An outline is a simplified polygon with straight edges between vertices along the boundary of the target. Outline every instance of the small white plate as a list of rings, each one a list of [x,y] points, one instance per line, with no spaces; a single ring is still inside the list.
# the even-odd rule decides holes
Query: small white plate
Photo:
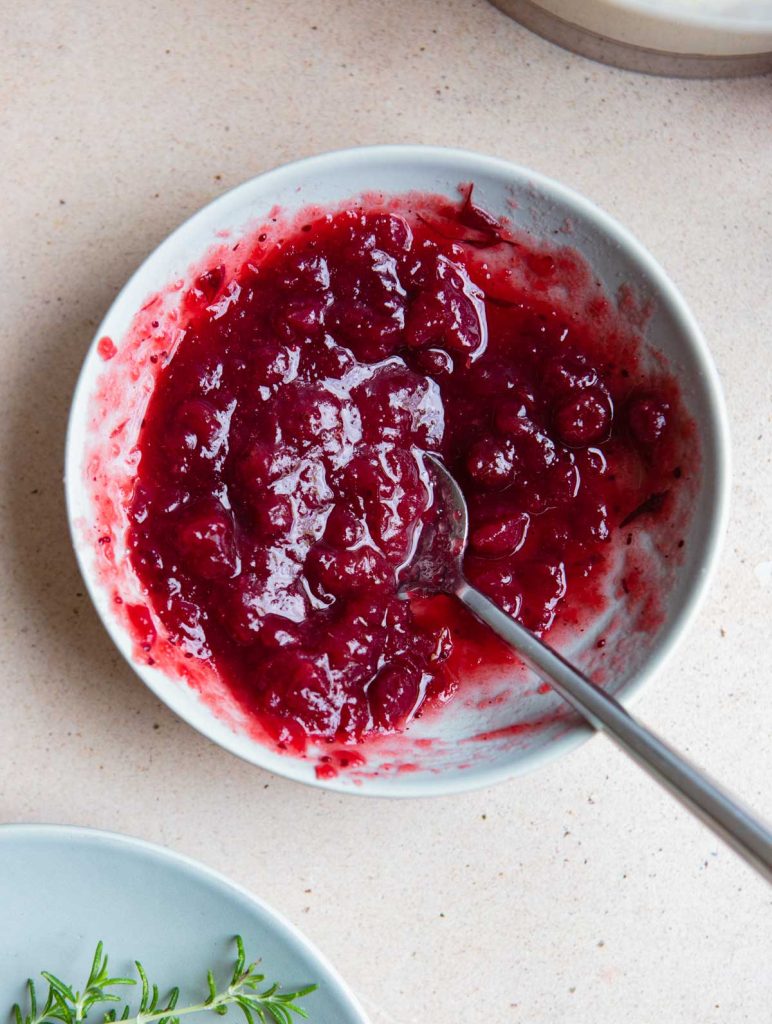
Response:
[[[25,997],[26,978],[33,976],[42,992],[48,988],[38,974],[43,969],[80,988],[85,982],[97,942],[103,939],[112,972],[134,977],[133,959],[141,960],[151,979],[165,992],[174,985],[181,986],[180,1006],[206,998],[206,969],[213,968],[216,979],[225,981],[233,965],[234,935],[242,934],[248,959],[261,958],[267,981],[278,980],[285,991],[316,983],[319,989],[302,1000],[311,1024],[368,1024],[366,1016],[340,977],[299,931],[258,899],[208,868],[163,848],[126,836],[65,826],[13,825],[0,827],[0,1016]],[[191,1020],[205,1024],[223,1019],[213,1014],[194,1015]],[[236,1024],[242,1013],[232,1007],[227,1018]],[[133,1006],[136,1002],[136,989],[126,989]]]

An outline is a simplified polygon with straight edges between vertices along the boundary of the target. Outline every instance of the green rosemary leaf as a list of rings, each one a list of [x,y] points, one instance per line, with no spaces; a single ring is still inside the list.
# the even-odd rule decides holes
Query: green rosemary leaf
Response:
[[[52,990],[63,999],[73,1003],[76,1001],[76,997],[71,988],[53,975],[45,971],[40,973],[48,982]]]
[[[141,982],[141,991],[139,1013],[144,1014],[147,1010],[150,990],[148,978],[141,962],[135,960],[135,966]]]
[[[46,1011],[43,1016],[48,1019],[52,1018],[64,1022],[64,1024],[71,1024],[74,1020],[75,1015],[65,996],[64,997],[59,989],[49,981],[50,988],[46,1006]],[[49,980],[46,974],[42,971],[42,976]],[[75,1002],[74,995],[71,1002]]]
[[[240,935],[236,935],[235,939],[237,950],[237,955],[235,963],[232,981],[232,985],[236,985],[243,975],[246,959],[243,941]]]
[[[295,1004],[293,1000],[288,999],[283,1002],[283,1006],[289,1011],[303,1018],[307,1018],[308,1016],[305,1010]]]
[[[107,957],[102,962],[103,952],[103,942],[100,940],[97,945],[92,963],[91,969],[88,980],[86,984],[86,990],[91,989],[106,972],[107,962]]]
[[[241,1010],[246,1024],[294,1024],[294,1018],[308,1019],[308,1012],[296,1002],[315,991],[316,985],[309,985],[292,992],[282,992],[276,981],[261,989],[266,977],[259,970],[259,961],[247,962],[242,938],[236,936],[236,950],[230,983],[220,990],[212,970],[206,972],[206,995],[203,1001],[178,1008],[180,990],[176,985],[162,1001],[158,984],[151,983],[141,961],[135,961],[140,990],[137,1010],[133,1012],[130,1004],[125,1002],[120,1013],[113,1007],[123,1000],[113,989],[138,984],[135,978],[109,976],[108,959],[101,941],[97,944],[88,978],[82,994],[50,972],[41,972],[48,985],[47,999],[41,1013],[34,981],[27,982],[27,999],[29,1012],[25,1013],[20,1005],[14,1004],[11,1011],[13,1024],[118,1024],[180,1024],[182,1015],[197,1014],[208,1010],[224,1017],[231,1005]]]
[[[252,1008],[248,1000],[244,998],[237,998],[236,1002],[243,1014],[248,1024],[256,1024],[252,1013]]]
[[[217,989],[216,984],[212,970],[210,969],[207,973],[207,980],[209,993],[206,1002],[207,1006],[213,1002],[217,994]]]
[[[35,985],[33,979],[28,979],[28,988],[30,1007],[30,1015],[33,1019],[37,1017],[37,1001]]]
[[[246,977],[243,982],[243,987],[254,990],[260,986],[264,981],[266,977],[262,974],[254,974]]]
[[[87,997],[83,998],[81,1003],[84,1017],[86,1016],[89,1009],[96,1004],[104,1002],[107,1003],[120,1002],[120,996],[100,990],[95,990]]]

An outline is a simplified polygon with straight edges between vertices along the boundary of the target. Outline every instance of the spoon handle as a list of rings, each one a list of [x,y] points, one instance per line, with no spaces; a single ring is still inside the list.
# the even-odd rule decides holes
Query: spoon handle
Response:
[[[559,654],[462,579],[455,592],[464,605],[518,651],[535,670],[546,677],[556,691],[597,729],[605,729],[619,746],[676,796],[682,803],[739,853],[768,880],[772,882],[772,832],[693,765],[630,715],[614,698],[578,671]]]

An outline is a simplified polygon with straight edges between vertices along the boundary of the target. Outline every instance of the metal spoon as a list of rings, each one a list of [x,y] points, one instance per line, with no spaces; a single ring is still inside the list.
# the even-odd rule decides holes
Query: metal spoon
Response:
[[[631,716],[614,698],[582,674],[563,657],[522,625],[510,617],[464,578],[462,564],[468,536],[468,512],[465,499],[457,483],[438,458],[428,453],[427,467],[433,477],[436,518],[433,524],[424,527],[415,556],[403,572],[402,590],[453,594],[473,613],[513,647],[567,701],[596,729],[605,729],[615,742],[679,799],[690,810],[739,853],[768,880],[772,882],[772,832],[693,765]]]

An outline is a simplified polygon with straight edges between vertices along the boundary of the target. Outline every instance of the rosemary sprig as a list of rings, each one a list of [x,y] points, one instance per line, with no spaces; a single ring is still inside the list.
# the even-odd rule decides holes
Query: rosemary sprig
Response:
[[[277,982],[264,986],[266,976],[259,971],[259,960],[247,963],[242,937],[235,936],[236,956],[230,981],[223,989],[218,988],[213,972],[207,971],[207,997],[201,1002],[182,1007],[178,1007],[179,989],[175,986],[163,1000],[157,985],[151,983],[140,961],[135,961],[141,992],[138,1009],[133,1014],[131,1005],[112,989],[137,985],[136,978],[110,977],[107,958],[101,940],[97,945],[89,976],[81,993],[49,972],[41,972],[49,987],[46,999],[41,1008],[38,1002],[36,987],[32,979],[27,980],[28,1012],[24,1014],[18,1003],[12,1007],[13,1024],[79,1024],[87,1019],[96,1020],[96,1016],[89,1017],[89,1012],[101,1004],[98,1014],[102,1024],[179,1024],[181,1016],[208,1011],[224,1016],[232,1005],[239,1008],[248,1024],[293,1024],[294,1017],[308,1019],[308,1013],[296,1002],[316,990],[317,985],[309,985],[292,992],[282,992]],[[120,1012],[114,1007],[106,1008],[105,1004],[124,1003]]]

